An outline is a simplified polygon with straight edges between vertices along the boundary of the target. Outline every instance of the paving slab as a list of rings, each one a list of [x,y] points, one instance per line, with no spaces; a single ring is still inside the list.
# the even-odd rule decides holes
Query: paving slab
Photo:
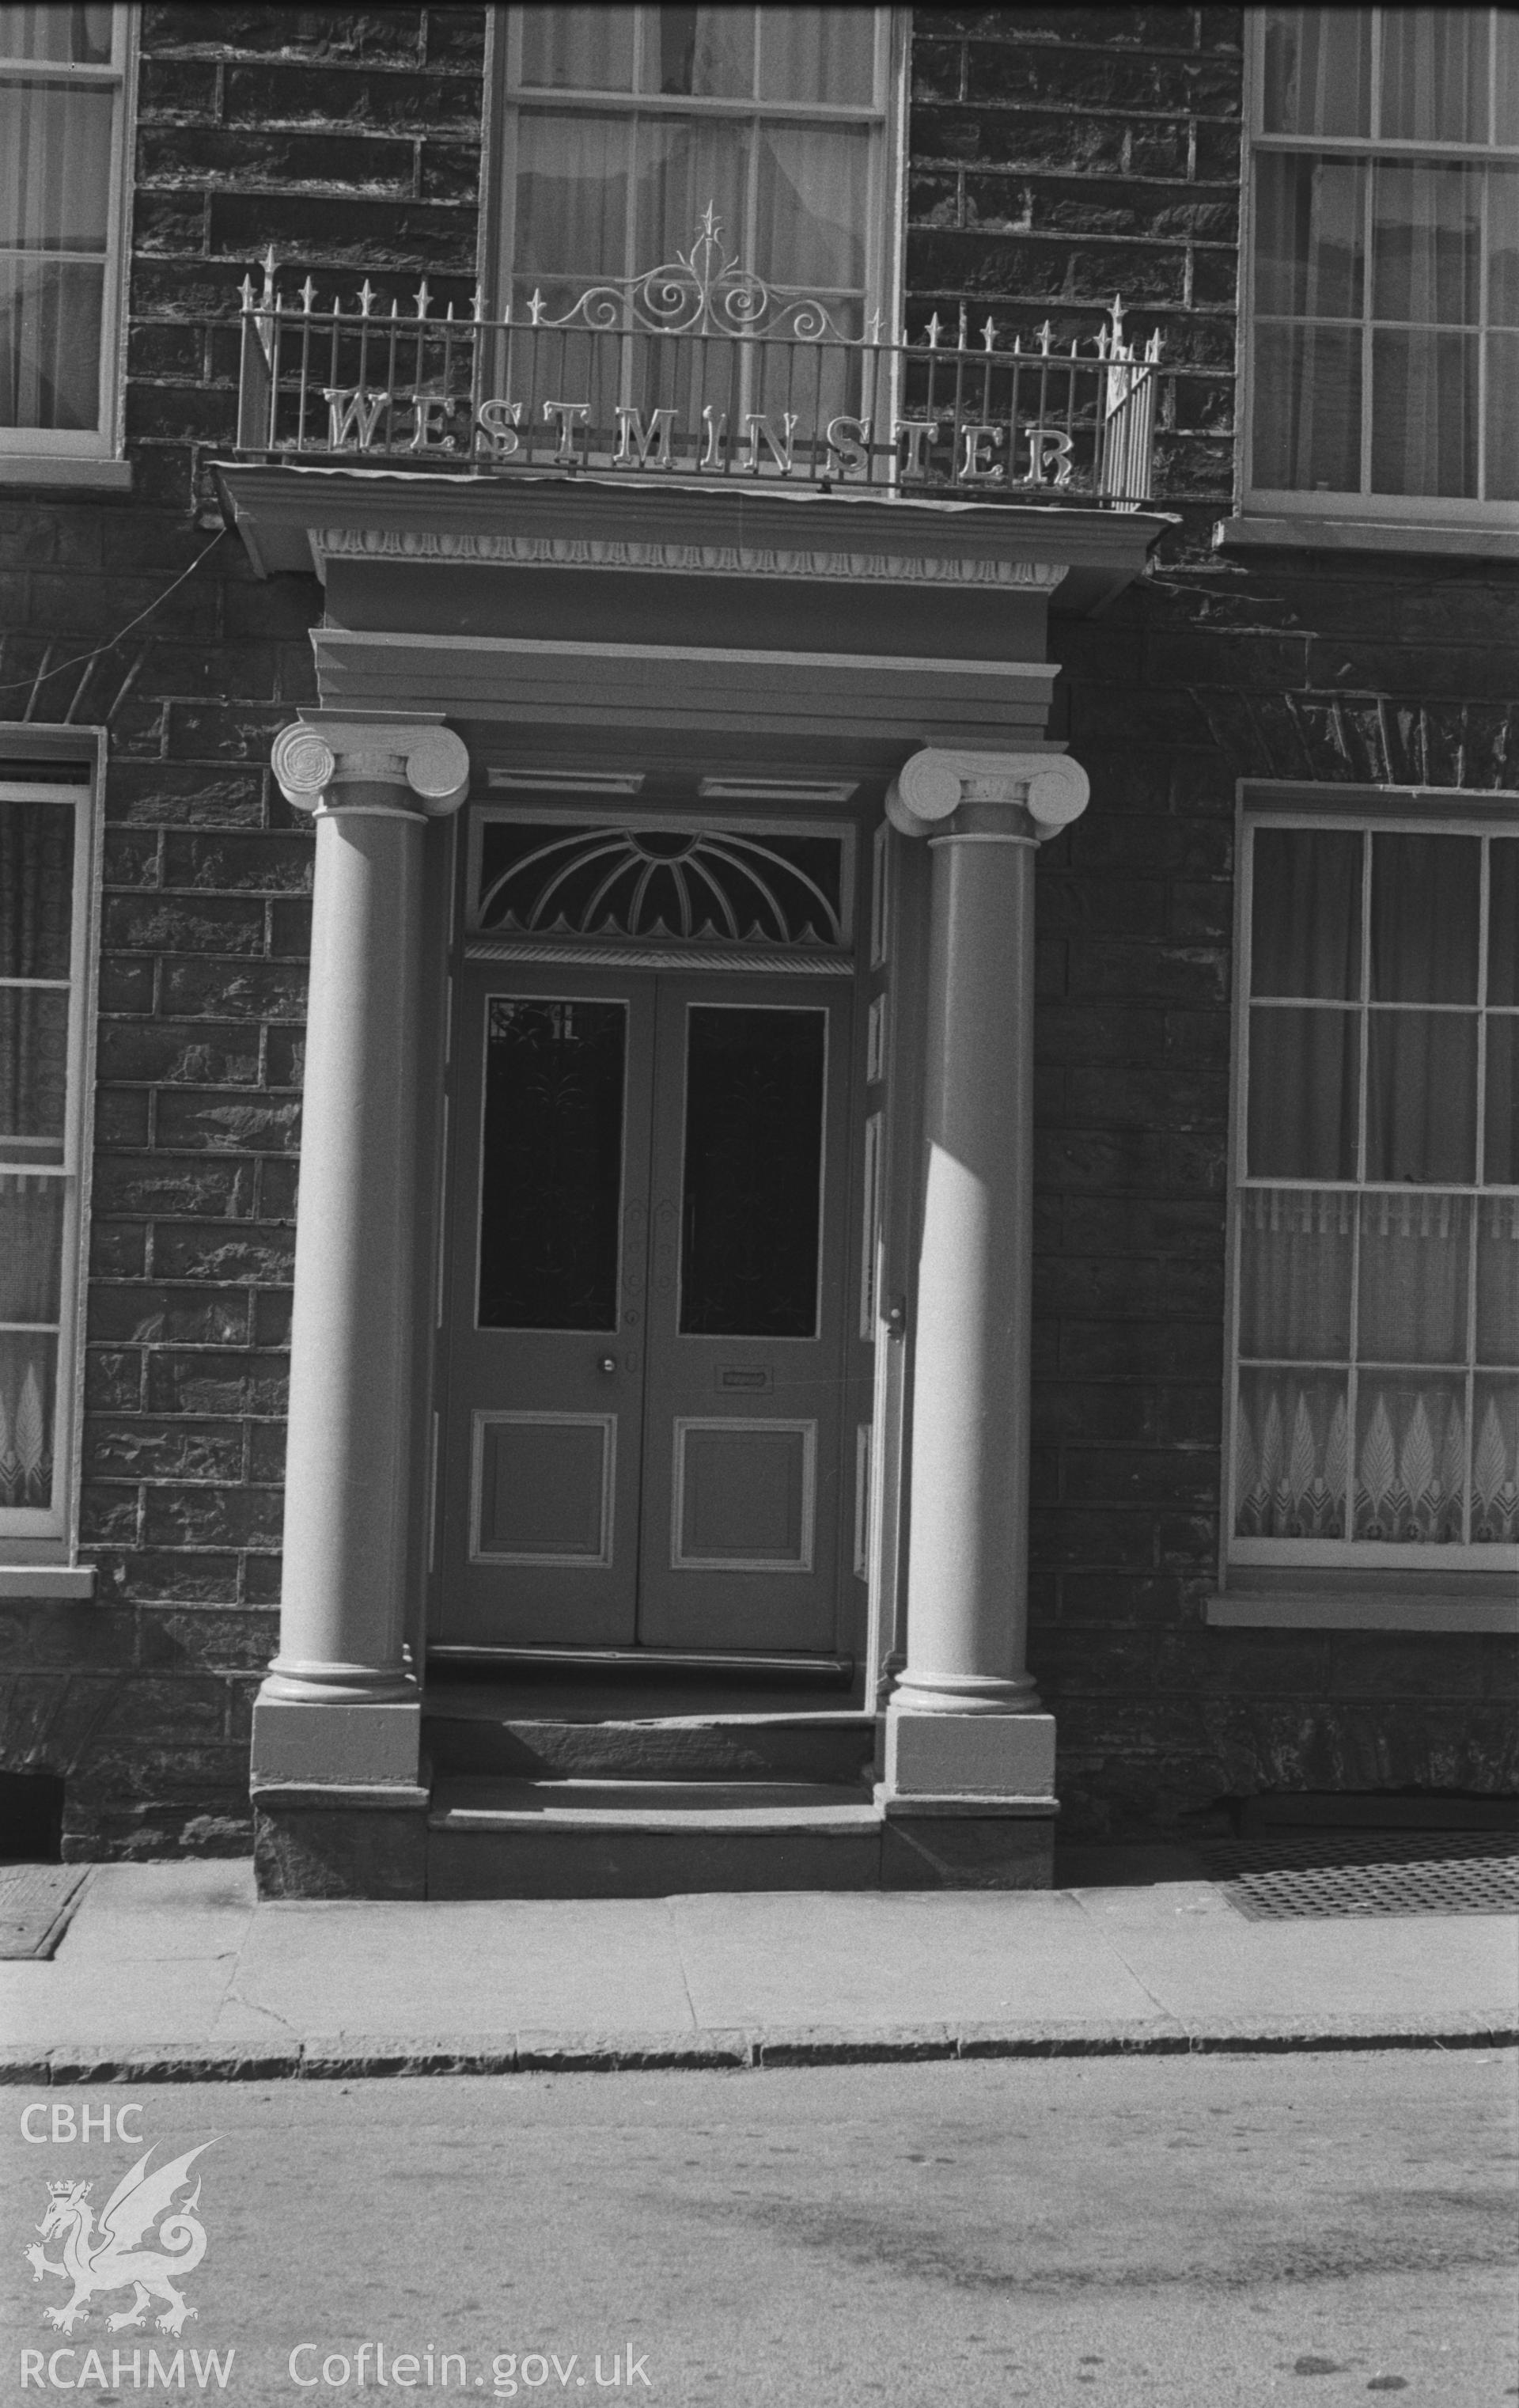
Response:
[[[1192,2025],[1211,2017],[1390,2016],[1426,2017],[1462,2011],[1512,2020],[1519,2012],[1519,1920],[1504,1915],[1420,1915],[1253,1922],[1239,1914],[1215,1886],[1199,1882],[1074,1894],[1092,1927],[1165,2011]]]
[[[611,1899],[265,1905],[253,1921],[239,1959],[236,1990],[239,2002],[265,2009],[298,2032],[327,2036],[351,2031],[499,2033],[530,2025],[577,2030],[690,2030],[696,2021],[682,1976],[667,1901]]]
[[[1154,1998],[1074,1899],[1063,1893],[852,1894],[823,1898],[805,1893],[690,1896],[671,1901],[695,2014],[700,2025],[894,2026],[1057,2016],[1123,2022],[1154,2015]]]
[[[43,2048],[79,2043],[126,2048],[165,2041],[206,2040],[237,1968],[235,1950],[223,1954],[165,1964],[147,1960],[122,1963],[76,1959],[71,1969],[59,1956],[50,1963],[0,1964],[0,2034],[8,2044]]]

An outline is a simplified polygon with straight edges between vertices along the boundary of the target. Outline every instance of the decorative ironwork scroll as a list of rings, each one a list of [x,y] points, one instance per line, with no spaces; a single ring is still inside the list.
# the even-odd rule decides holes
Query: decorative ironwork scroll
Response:
[[[677,251],[673,259],[630,278],[600,280],[590,287],[560,316],[549,316],[539,287],[529,299],[528,319],[532,326],[555,330],[637,331],[695,337],[781,337],[805,342],[854,340],[834,320],[823,300],[797,288],[773,285],[747,267],[722,242],[723,227],[709,200],[688,251]],[[880,313],[871,320],[870,340],[879,339]]]

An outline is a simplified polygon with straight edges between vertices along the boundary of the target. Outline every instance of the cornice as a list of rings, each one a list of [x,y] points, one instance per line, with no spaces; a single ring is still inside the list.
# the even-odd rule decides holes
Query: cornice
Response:
[[[482,533],[367,525],[312,527],[309,540],[318,560],[396,561],[415,565],[544,566],[702,576],[1013,589],[1052,594],[1068,573],[1066,564],[1040,560],[767,545],[517,533]]]
[[[1061,613],[1080,615],[1104,603],[1142,572],[1149,551],[1171,521],[1157,514],[789,489],[778,481],[543,476],[460,477],[369,469],[221,463],[213,470],[226,517],[237,527],[258,575],[315,568],[485,564],[730,578],[794,579],[1046,600]]]

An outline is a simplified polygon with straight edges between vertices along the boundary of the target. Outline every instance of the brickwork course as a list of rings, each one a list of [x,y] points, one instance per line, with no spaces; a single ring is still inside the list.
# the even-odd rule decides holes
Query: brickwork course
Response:
[[[1162,440],[1162,498],[1182,519],[1152,574],[1096,622],[1064,625],[1055,728],[1092,775],[1091,809],[1040,860],[1032,1665],[1058,1718],[1064,1826],[1071,1834],[1174,1829],[1222,1799],[1269,1788],[1514,1790],[1513,1642],[1496,1638],[1207,1628],[1201,1615],[1218,1567],[1235,793],[1241,776],[1509,791],[1519,784],[1519,586],[1493,562],[1213,552],[1210,532],[1229,508],[1238,265],[1241,18],[1231,8],[1139,7],[922,11],[912,39],[908,318],[1082,327],[1121,293],[1130,331],[1193,367]],[[126,394],[131,496],[0,500],[0,717],[109,728],[81,1552],[100,1567],[94,1603],[0,1606],[7,1766],[64,1775],[68,1855],[245,1851],[250,1703],[275,1640],[311,836],[271,785],[269,742],[314,689],[308,631],[322,609],[315,579],[257,580],[208,507],[199,463],[233,438],[239,287],[272,243],[282,280],[468,297],[478,245],[485,12],[477,8],[144,8]]]

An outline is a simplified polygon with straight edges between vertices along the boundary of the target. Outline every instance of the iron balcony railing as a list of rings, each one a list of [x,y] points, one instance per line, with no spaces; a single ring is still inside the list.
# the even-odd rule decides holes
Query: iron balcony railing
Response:
[[[990,319],[972,336],[963,321],[951,334],[935,315],[920,337],[883,340],[878,318],[850,329],[852,304],[767,284],[727,254],[709,207],[689,251],[642,276],[546,296],[541,287],[500,318],[488,317],[480,292],[468,315],[435,309],[424,280],[409,305],[380,301],[366,280],[350,306],[320,307],[309,277],[295,294],[280,293],[274,255],[265,260],[262,290],[244,280],[237,451],[246,456],[472,471],[622,472],[736,480],[782,479],[803,485],[1078,501],[1132,510],[1150,498],[1160,386],[1158,333],[1140,351],[1125,341],[1119,300],[1096,335],[1057,347],[1049,326],[1005,340]]]

